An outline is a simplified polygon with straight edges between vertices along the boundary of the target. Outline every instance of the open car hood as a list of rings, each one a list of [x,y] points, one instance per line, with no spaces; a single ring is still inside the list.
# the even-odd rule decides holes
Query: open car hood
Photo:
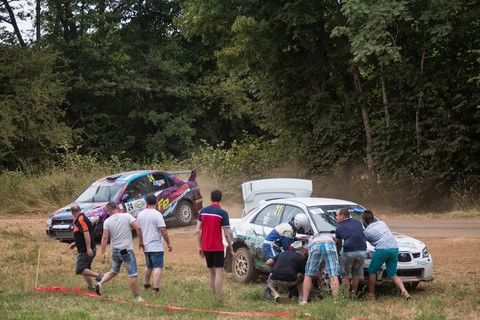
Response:
[[[416,239],[402,234],[394,233],[395,236],[399,247],[399,251],[412,252],[421,252],[425,246],[425,244],[419,240]]]
[[[244,210],[243,215],[245,216],[248,212],[257,207],[262,201],[269,200],[296,197],[310,197],[313,189],[311,180],[301,179],[279,178],[267,179],[249,181],[242,184],[242,192],[244,203]]]

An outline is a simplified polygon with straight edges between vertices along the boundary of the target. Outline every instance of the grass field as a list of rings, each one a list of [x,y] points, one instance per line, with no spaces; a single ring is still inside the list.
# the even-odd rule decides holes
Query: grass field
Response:
[[[174,248],[172,252],[166,253],[166,265],[163,276],[163,285],[159,296],[142,290],[142,295],[146,301],[160,305],[171,305],[190,308],[231,311],[290,311],[294,318],[327,319],[353,319],[361,316],[370,319],[480,319],[480,238],[423,238],[434,258],[435,269],[433,282],[420,285],[418,289],[412,292],[412,300],[408,302],[402,300],[395,288],[387,285],[379,289],[377,301],[341,299],[336,305],[329,297],[302,307],[295,302],[275,304],[263,298],[263,286],[262,282],[246,285],[236,284],[229,274],[226,279],[224,300],[216,300],[207,289],[207,275],[204,263],[197,255],[195,239],[191,229],[169,229]],[[0,216],[0,319],[156,319],[160,318],[201,319],[237,319],[242,317],[208,314],[201,312],[173,312],[158,308],[133,304],[125,272],[106,284],[101,300],[78,295],[55,293],[42,293],[34,291],[35,283],[39,286],[57,286],[86,288],[82,278],[74,275],[75,252],[68,249],[68,245],[46,237],[44,230],[44,216]],[[105,266],[94,260],[94,270],[107,271],[111,265],[107,262]],[[144,268],[143,255],[137,250],[140,271]],[[40,261],[37,280],[37,260],[40,253]],[[114,301],[127,301],[123,304]],[[140,284],[143,277],[139,276]]]

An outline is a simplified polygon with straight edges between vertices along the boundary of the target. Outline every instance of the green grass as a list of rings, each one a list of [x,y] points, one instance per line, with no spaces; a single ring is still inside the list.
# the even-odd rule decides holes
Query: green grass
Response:
[[[243,311],[287,311],[292,313],[294,318],[339,320],[357,317],[367,317],[371,319],[395,319],[440,320],[453,318],[447,316],[446,309],[447,305],[460,313],[455,319],[463,319],[464,315],[479,309],[474,300],[461,300],[463,304],[456,309],[455,304],[459,290],[465,291],[471,298],[480,293],[474,286],[454,288],[447,293],[437,293],[436,288],[439,284],[421,286],[419,290],[413,292],[413,301],[404,302],[392,286],[378,289],[378,300],[374,302],[364,299],[347,299],[340,297],[336,304],[329,295],[324,299],[300,307],[295,300],[277,304],[263,299],[263,284],[259,282],[246,285],[235,283],[228,275],[224,298],[220,300],[211,295],[207,287],[207,279],[203,269],[198,271],[198,277],[187,274],[176,274],[175,270],[165,270],[162,291],[159,295],[143,291],[142,295],[146,301],[163,306],[167,305],[208,310]],[[123,273],[105,285],[101,300],[73,294],[34,292],[33,285],[35,268],[30,263],[19,258],[9,263],[19,267],[0,270],[0,277],[7,280],[1,282],[0,299],[1,319],[116,319],[120,318],[151,319],[165,318],[174,319],[238,319],[250,317],[236,317],[188,311],[176,312],[167,311],[162,308],[134,305],[127,283],[127,278]],[[54,272],[42,272],[41,283],[55,284],[70,287],[84,286],[83,279],[73,274],[72,270],[49,265]],[[32,250],[27,248],[16,248],[26,254]],[[115,301],[126,301],[122,304]]]
[[[275,304],[263,298],[264,285],[261,280],[255,283],[245,285],[234,282],[231,275],[227,274],[224,299],[218,300],[209,292],[207,273],[202,261],[191,257],[190,243],[181,247],[182,240],[194,244],[194,238],[172,234],[171,238],[175,243],[176,258],[169,254],[163,273],[162,293],[158,295],[141,290],[145,301],[163,306],[172,305],[179,307],[237,312],[250,311],[260,312],[283,311],[291,312],[294,318],[341,320],[367,316],[369,320],[382,319],[413,319],[417,320],[438,319],[476,319],[480,313],[480,274],[478,270],[478,259],[475,254],[480,248],[479,240],[471,239],[432,240],[428,245],[436,259],[435,281],[422,285],[412,293],[412,301],[404,302],[393,285],[385,285],[377,289],[378,299],[373,302],[363,298],[355,300],[340,298],[336,304],[328,294],[325,299],[301,307],[294,301]],[[239,319],[244,318],[188,311],[172,312],[159,308],[134,305],[124,272],[105,285],[101,300],[78,295],[57,293],[34,292],[38,257],[40,253],[38,286],[86,287],[82,277],[74,275],[75,252],[68,249],[66,245],[45,236],[42,226],[27,218],[22,219],[22,223],[11,225],[10,222],[18,219],[0,217],[0,319],[111,319],[126,318],[156,319],[160,318],[179,319]],[[102,265],[96,259],[94,269],[108,270],[110,264]],[[137,254],[140,270],[143,270],[143,258]],[[120,304],[106,299],[128,302]],[[141,285],[143,276],[138,278]],[[460,257],[462,262],[456,263]]]

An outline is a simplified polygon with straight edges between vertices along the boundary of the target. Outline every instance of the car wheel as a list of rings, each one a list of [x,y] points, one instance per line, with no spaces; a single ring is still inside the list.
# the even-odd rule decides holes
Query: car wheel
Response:
[[[256,269],[255,269],[252,256],[248,249],[249,248],[241,247],[235,251],[233,258],[232,265],[232,271],[234,279],[238,282],[243,283],[249,282],[255,280],[257,273]]]
[[[178,205],[175,215],[175,221],[177,225],[182,226],[187,226],[192,224],[194,219],[194,215],[192,206],[189,202],[185,201],[181,201]]]

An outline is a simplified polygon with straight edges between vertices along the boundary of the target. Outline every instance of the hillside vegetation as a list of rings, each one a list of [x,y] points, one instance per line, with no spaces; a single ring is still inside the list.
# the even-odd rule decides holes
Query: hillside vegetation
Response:
[[[280,1],[192,0],[123,1],[39,0],[37,9],[24,1],[3,1],[0,5],[0,123],[0,162],[3,210],[27,210],[64,202],[99,175],[115,170],[155,166],[194,165],[219,181],[235,188],[245,178],[285,174],[313,178],[319,194],[344,195],[359,200],[380,201],[392,206],[417,210],[445,210],[477,207],[480,193],[480,87],[480,6],[476,0]],[[35,16],[35,29],[23,33],[18,27],[22,21]]]

